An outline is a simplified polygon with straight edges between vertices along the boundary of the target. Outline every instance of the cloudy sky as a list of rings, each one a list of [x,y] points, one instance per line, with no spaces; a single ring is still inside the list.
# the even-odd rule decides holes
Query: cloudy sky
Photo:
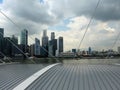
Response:
[[[20,31],[24,29],[24,28],[28,29],[30,38],[29,39],[29,44],[32,44],[34,41],[35,36],[41,40],[42,35],[42,31],[46,28],[48,32],[48,36],[50,36],[50,32],[55,32],[57,39],[60,35],[64,37],[64,48],[66,52],[66,50],[70,50],[73,48],[78,48],[80,42],[82,38],[88,24],[97,4],[98,0],[0,0],[0,10],[3,12],[16,23],[18,27],[17,27],[12,23],[5,17],[0,13],[0,27],[4,28],[5,30],[5,36],[10,36],[14,34],[18,36],[20,35]],[[87,49],[89,46],[96,50],[108,49],[111,48],[117,36],[120,31],[120,0],[101,0],[94,17],[89,27],[80,49]],[[116,45],[115,45],[114,49],[116,49],[120,44],[119,39]]]

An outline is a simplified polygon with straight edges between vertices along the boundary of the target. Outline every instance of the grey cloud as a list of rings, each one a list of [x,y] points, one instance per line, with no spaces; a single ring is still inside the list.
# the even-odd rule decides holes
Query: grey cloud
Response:
[[[46,28],[45,27],[44,28],[42,24],[38,24],[33,22],[28,21],[22,22],[22,20],[17,21],[16,23],[19,27],[16,26],[12,23],[8,21],[9,22],[5,22],[3,26],[5,30],[5,34],[7,35],[11,35],[14,34],[18,36],[20,35],[21,30],[26,29],[28,30],[29,35],[36,34],[37,32],[37,34],[41,33],[42,30]]]
[[[54,17],[53,16],[49,14],[49,10],[47,9],[49,9],[49,5],[45,4],[47,5],[44,5],[40,4],[39,0],[23,0],[25,1],[16,0],[10,1],[12,0],[5,0],[4,3],[4,8],[12,13],[14,17],[19,18],[23,18],[24,20],[28,20],[34,22],[36,22],[42,24],[50,24],[50,25],[55,23]]]
[[[99,33],[102,34],[107,34],[112,33],[110,31],[103,29],[104,30],[100,30]]]
[[[115,20],[113,21],[120,20],[120,11],[119,13],[120,7],[120,0],[104,0],[106,1],[102,0],[98,8],[98,11],[96,13],[95,18],[101,20],[106,21],[108,21]]]
[[[120,20],[120,11],[119,13],[120,7],[120,0],[101,0],[101,1],[96,11],[94,18],[98,20],[106,21],[119,20]],[[95,0],[89,0],[88,4],[87,1],[85,7],[83,7],[84,9],[78,12],[81,12],[78,14],[84,14],[85,15],[92,16],[94,10],[96,6],[98,0],[96,0],[96,3]],[[90,3],[91,2],[93,3]]]
[[[52,6],[54,6],[53,11],[57,10],[55,9],[58,8],[56,9],[60,12],[59,13],[61,12],[64,16],[67,15],[69,16],[70,15],[80,16],[83,15],[90,17],[91,17],[95,8],[97,4],[98,0],[55,0],[57,1],[53,0],[54,1],[50,0],[53,2],[53,1],[57,3]],[[96,13],[94,17],[95,19],[103,21],[107,21],[120,20],[120,0],[101,0],[99,5],[96,11]],[[58,5],[59,4],[61,5]]]
[[[30,35],[32,34],[39,33],[44,29],[46,29],[45,25],[48,26],[48,25],[52,25],[58,21],[53,17],[53,16],[49,14],[50,11],[48,10],[49,6],[50,5],[45,4],[45,5],[40,4],[39,0],[22,0],[24,1],[18,0],[4,0],[2,7],[2,11],[16,23],[20,28],[18,28],[8,20],[9,19],[4,18],[5,22],[2,25],[4,29],[5,27],[5,32],[9,33],[10,35],[13,34],[19,35],[21,30],[26,29],[24,28],[28,29]]]

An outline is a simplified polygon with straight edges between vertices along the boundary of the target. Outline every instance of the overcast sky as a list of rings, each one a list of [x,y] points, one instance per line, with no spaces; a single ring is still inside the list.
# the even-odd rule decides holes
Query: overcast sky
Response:
[[[33,39],[29,38],[29,44],[32,44],[34,41],[35,36],[41,40],[42,35],[42,31],[46,28],[48,32],[48,36],[50,36],[50,32],[55,32],[56,34],[56,38],[60,37],[58,36],[63,36],[64,38],[64,49],[66,50],[70,50],[73,48],[78,48],[79,43],[86,29],[86,27],[94,11],[97,4],[98,0],[0,0],[0,8],[2,12],[3,12],[15,22],[19,27],[20,28],[17,27],[13,24],[0,13],[0,27],[4,28],[5,30],[5,36],[9,36],[13,34],[20,36],[20,31],[24,29],[24,28],[28,29],[29,33],[29,36]],[[96,11],[94,18],[91,23],[87,33],[86,34],[85,38],[81,46],[81,48],[87,49],[89,46],[93,48],[91,49],[98,50],[107,49],[111,48],[117,36],[120,31],[120,0],[101,0],[99,5]],[[114,48],[116,49],[120,44],[119,39],[118,41]]]

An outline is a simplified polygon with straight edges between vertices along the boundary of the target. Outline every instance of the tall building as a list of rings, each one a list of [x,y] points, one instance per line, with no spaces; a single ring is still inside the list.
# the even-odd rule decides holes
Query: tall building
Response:
[[[48,55],[48,41],[47,30],[43,30],[42,45],[43,50],[42,48],[43,52],[42,50],[43,53],[43,56],[47,57]]]
[[[2,28],[0,28],[0,52],[3,52],[3,41],[4,33],[4,29]]]
[[[59,53],[63,52],[63,37],[59,37],[58,40],[58,51]]]
[[[21,31],[20,40],[20,44],[27,45],[28,45],[28,31],[25,29]]]
[[[48,47],[49,55],[49,57],[55,56],[56,55],[57,45],[57,39],[55,39],[55,33],[53,31],[51,34],[51,40],[50,40],[48,45],[49,49]]]
[[[35,39],[35,55],[40,55],[40,40],[36,38]]]
[[[50,40],[48,44],[49,57],[53,57],[53,44],[51,40]]]
[[[55,33],[53,31],[51,34],[51,40],[55,39]]]
[[[0,40],[2,38],[3,40],[4,34],[4,29],[2,28],[0,28]]]
[[[91,54],[92,52],[91,47],[89,47],[88,50],[88,54]]]
[[[11,39],[14,44],[18,44],[18,38],[14,35],[12,35]]]
[[[30,51],[29,51],[31,56],[34,56],[35,55],[34,51],[35,53],[35,47],[34,49],[35,45],[36,44],[32,44],[31,46],[30,44]]]
[[[16,54],[18,54],[19,51],[17,50],[18,44],[18,38],[14,35],[12,35],[11,40],[13,42],[12,47],[12,54],[13,58]],[[14,44],[14,45],[13,46],[13,44]]]
[[[47,30],[43,30],[43,34],[42,41],[42,46],[48,46],[48,41]]]
[[[12,45],[10,41],[11,41],[11,38],[9,37],[4,37],[3,44],[3,53],[7,56],[11,56],[12,52]]]
[[[28,32],[25,28],[22,32],[21,30],[20,43],[23,47],[23,52],[27,52],[28,47],[27,49],[28,41]]]
[[[47,30],[43,30],[43,37],[46,37],[47,35]]]

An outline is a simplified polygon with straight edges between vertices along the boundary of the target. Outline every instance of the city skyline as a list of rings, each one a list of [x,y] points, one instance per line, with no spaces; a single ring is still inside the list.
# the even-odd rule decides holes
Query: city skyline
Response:
[[[39,39],[35,37],[34,42],[33,44],[29,45],[28,44],[28,38],[29,36],[28,31],[27,29],[23,29],[20,34],[20,45],[18,42],[18,38],[14,35],[11,36],[13,37],[5,37],[4,34],[4,28],[0,28],[0,55],[1,53],[5,55],[13,58],[20,55],[20,56],[24,58],[25,57],[31,56],[42,57],[50,57],[59,56],[62,52],[63,54],[64,48],[63,41],[63,37],[60,36],[57,40],[55,37],[55,33],[53,32],[51,32],[51,38],[49,41],[49,37],[47,35],[47,30],[43,30],[42,40],[39,40]],[[27,52],[27,56],[26,54]]]
[[[65,45],[65,51],[70,50],[73,48],[78,48],[79,43],[86,29],[86,27],[89,21],[98,1],[96,0],[88,0],[90,1],[84,0],[70,0],[69,2],[66,0],[39,0],[41,1],[37,0],[34,1],[30,0],[25,2],[21,2],[18,0],[14,1],[6,0],[0,0],[0,7],[2,12],[3,12],[15,22],[21,29],[19,29],[8,20],[1,14],[0,15],[0,23],[1,23],[0,27],[6,28],[5,29],[5,36],[10,35],[17,34],[15,35],[19,35],[20,31],[25,28],[28,29],[30,35],[35,38],[35,35],[37,38],[41,36],[43,29],[47,29],[48,31],[48,35],[50,38],[50,32],[55,32],[57,37],[60,35],[64,37]],[[110,49],[119,32],[120,27],[119,24],[120,24],[119,9],[120,9],[119,0],[114,1],[112,0],[108,0],[104,1],[101,1],[97,9],[96,14],[89,28],[85,38],[81,46],[82,49],[86,49],[90,46],[96,50],[106,49]],[[119,41],[118,41],[114,48],[116,50],[120,43]],[[33,43],[33,40],[29,39],[30,43]],[[115,12],[113,14],[112,10],[113,11]]]

